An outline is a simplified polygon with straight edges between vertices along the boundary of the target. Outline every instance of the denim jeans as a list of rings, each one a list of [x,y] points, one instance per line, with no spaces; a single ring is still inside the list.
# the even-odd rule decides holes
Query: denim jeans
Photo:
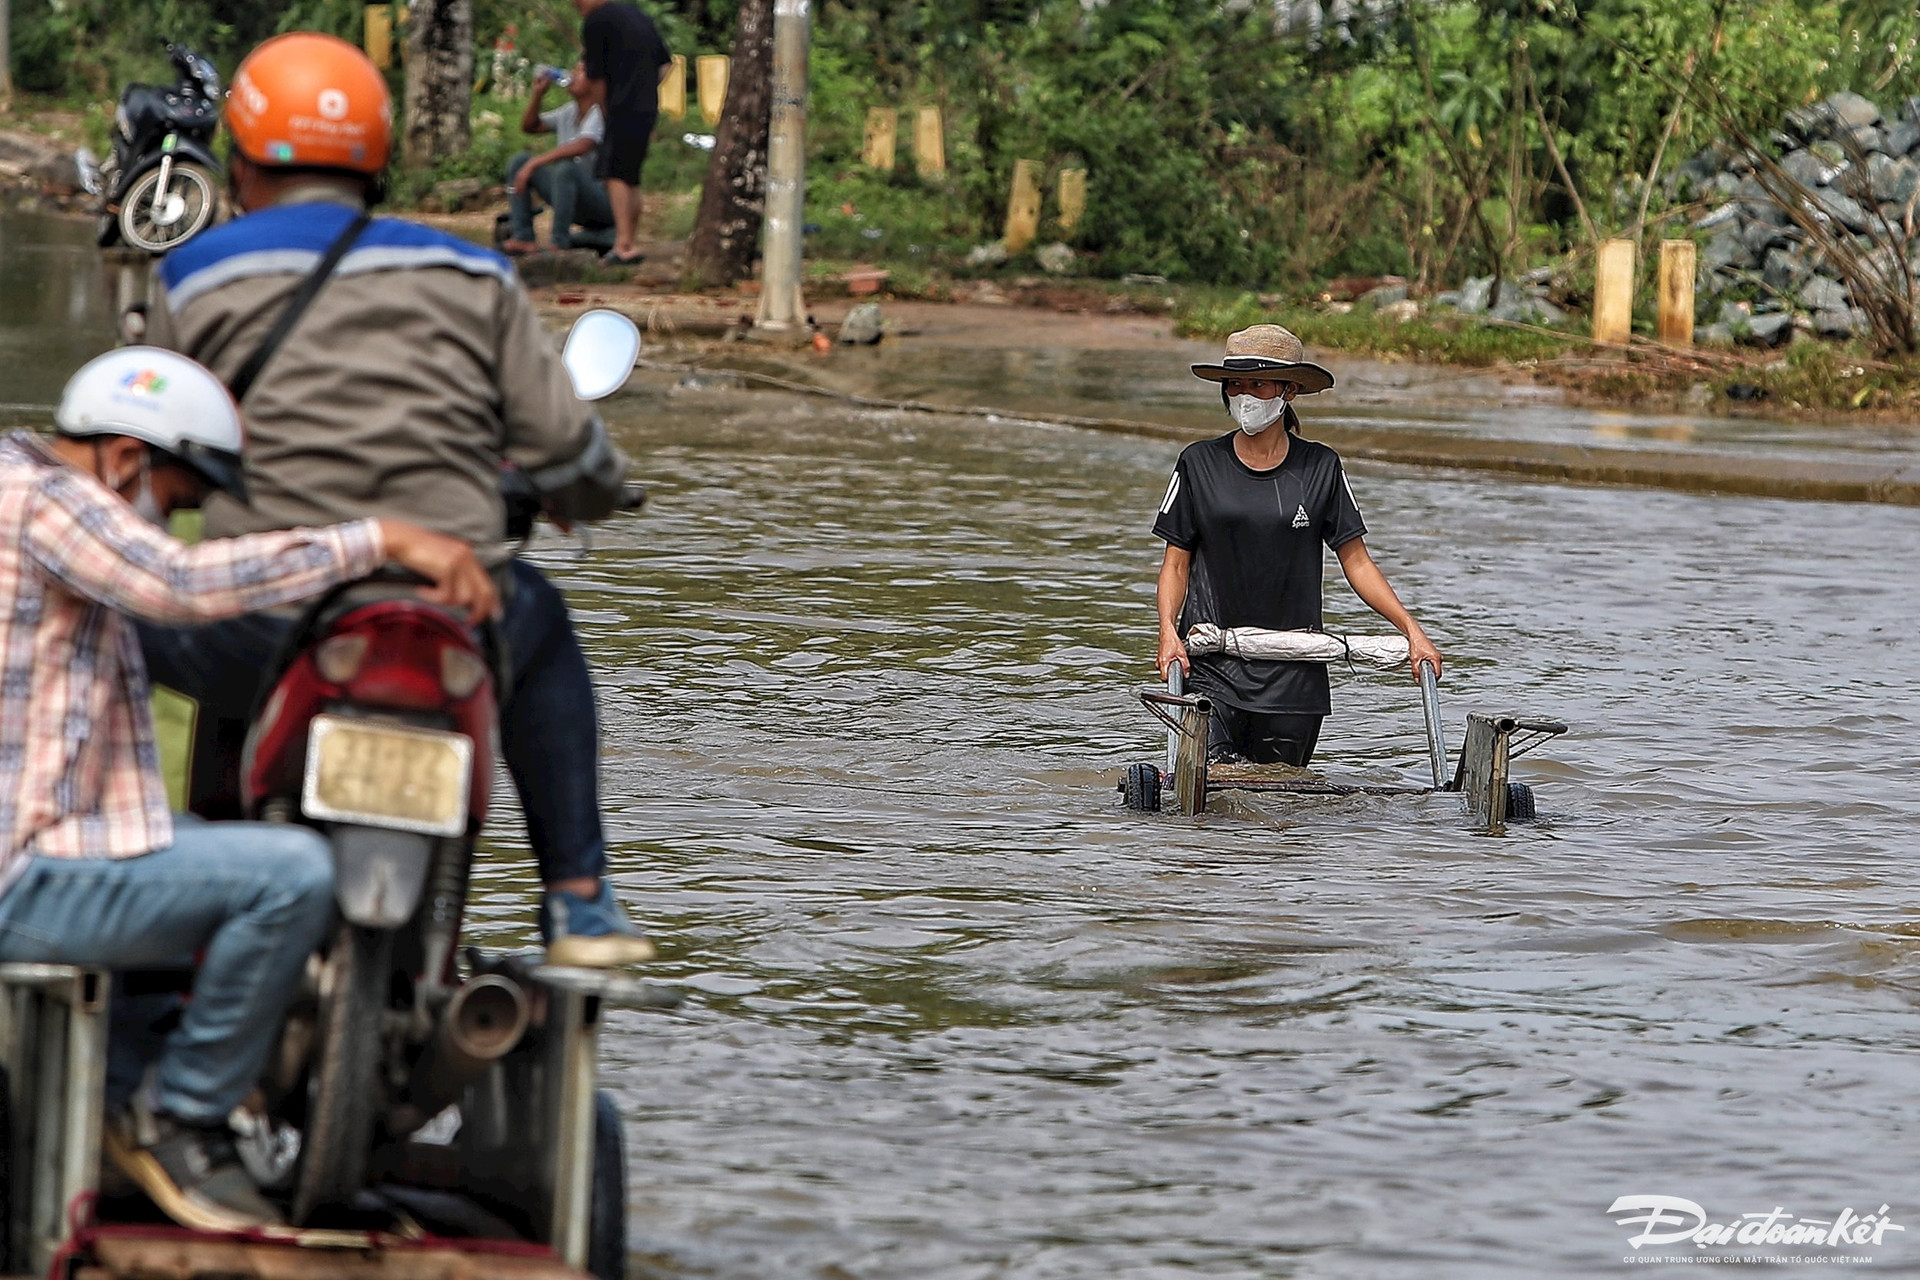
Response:
[[[605,869],[605,849],[598,790],[598,731],[594,688],[562,595],[535,567],[513,560],[500,630],[510,670],[510,687],[500,692],[502,750],[526,819],[528,835],[544,882],[601,876]],[[152,679],[200,702],[200,717],[242,723],[251,712],[261,681],[294,624],[269,615],[256,615],[198,628],[138,627]],[[195,759],[196,773],[210,763]]]
[[[158,1109],[189,1123],[221,1123],[251,1090],[280,1031],[281,1019],[299,985],[308,956],[323,941],[333,918],[333,868],[328,844],[312,830],[290,825],[247,823],[207,824],[181,820],[170,848],[128,859],[33,858],[19,881],[0,900],[0,961],[68,964],[116,969],[185,968],[201,953],[190,1000],[159,1054],[154,1100]]]
[[[534,170],[526,192],[513,192],[512,186],[521,168],[532,158],[532,152],[520,152],[510,161],[507,173],[512,239],[529,242],[535,240],[533,196],[537,193],[552,210],[552,244],[562,250],[577,247],[611,248],[613,241],[613,214],[605,185],[592,177],[587,167],[572,158],[545,164]]]

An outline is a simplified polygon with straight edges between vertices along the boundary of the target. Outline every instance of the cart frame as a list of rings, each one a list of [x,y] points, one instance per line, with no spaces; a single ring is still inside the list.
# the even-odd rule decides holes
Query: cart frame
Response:
[[[1209,794],[1230,790],[1301,795],[1421,795],[1442,792],[1461,793],[1476,827],[1491,833],[1503,833],[1511,817],[1510,763],[1550,738],[1566,733],[1567,725],[1555,720],[1518,714],[1469,713],[1458,762],[1449,777],[1435,671],[1424,662],[1419,669],[1422,710],[1433,782],[1428,788],[1335,783],[1283,765],[1209,764],[1207,752],[1212,703],[1206,695],[1185,693],[1183,669],[1176,663],[1170,667],[1167,689],[1142,689],[1138,695],[1145,708],[1167,727],[1165,776],[1172,782],[1175,812],[1192,817],[1204,811]]]

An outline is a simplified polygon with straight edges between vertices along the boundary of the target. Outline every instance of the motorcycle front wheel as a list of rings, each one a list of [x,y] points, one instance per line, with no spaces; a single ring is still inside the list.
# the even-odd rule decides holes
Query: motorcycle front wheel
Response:
[[[119,216],[119,232],[127,244],[158,256],[183,243],[210,225],[217,209],[217,190],[212,174],[200,166],[185,162],[172,164],[165,191],[160,189],[161,168],[152,168],[137,178],[122,200]]]
[[[326,959],[321,998],[318,1063],[312,1068],[294,1192],[293,1221],[306,1226],[319,1211],[345,1208],[363,1187],[376,1118],[384,1094],[378,1079],[385,1041],[383,1029],[389,993],[393,932],[359,927],[342,922]]]

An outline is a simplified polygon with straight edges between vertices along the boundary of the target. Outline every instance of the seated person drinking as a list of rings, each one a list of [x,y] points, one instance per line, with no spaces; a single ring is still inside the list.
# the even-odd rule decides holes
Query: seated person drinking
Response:
[[[595,153],[606,137],[601,108],[586,101],[589,83],[581,66],[577,64],[562,83],[571,100],[552,110],[542,110],[545,92],[555,81],[544,69],[536,79],[521,125],[527,134],[553,134],[557,145],[543,152],[522,151],[514,156],[508,166],[510,236],[501,247],[511,255],[537,252],[533,197],[537,193],[552,210],[551,241],[554,249],[591,248],[604,251],[614,243],[614,218],[605,183],[594,176]]]

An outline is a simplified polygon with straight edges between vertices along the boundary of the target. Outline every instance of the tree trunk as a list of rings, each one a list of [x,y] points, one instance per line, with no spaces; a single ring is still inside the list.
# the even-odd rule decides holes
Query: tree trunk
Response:
[[[727,286],[751,274],[759,243],[764,212],[772,97],[774,0],[743,0],[739,13],[727,98],[689,247],[686,265],[691,282]]]
[[[409,7],[404,98],[405,129],[403,159],[408,169],[428,168],[437,158],[465,153],[471,143],[470,118],[472,90],[474,21],[472,0],[412,0]]]
[[[0,109],[11,111],[13,94],[13,83],[10,66],[11,32],[9,0],[0,0]]]

